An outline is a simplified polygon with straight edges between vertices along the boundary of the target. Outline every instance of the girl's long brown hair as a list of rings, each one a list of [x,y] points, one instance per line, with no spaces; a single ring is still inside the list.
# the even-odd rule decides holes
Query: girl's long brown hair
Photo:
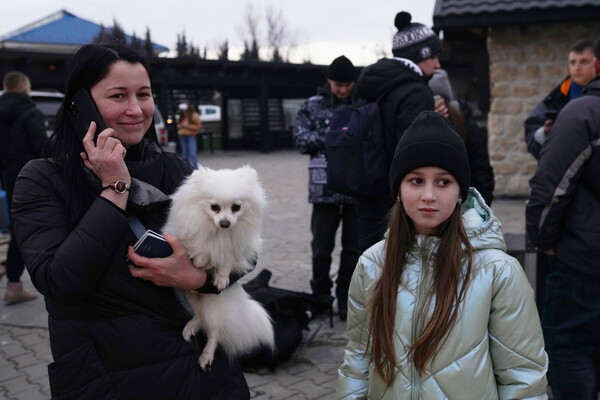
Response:
[[[414,312],[424,311],[420,314],[420,326],[425,325],[422,332],[410,349],[414,364],[420,373],[425,373],[425,363],[435,355],[456,321],[459,305],[463,299],[468,285],[472,263],[472,248],[461,220],[460,206],[457,205],[452,215],[440,228],[440,240],[435,260],[432,288],[427,290],[427,299],[423,308]],[[416,234],[414,226],[404,209],[403,204],[399,202],[392,208],[386,247],[386,253],[381,277],[376,285],[371,301],[370,331],[372,338],[371,360],[375,370],[389,386],[393,382],[396,364],[396,355],[394,349],[395,323],[398,286],[407,260],[407,255],[414,243]],[[431,318],[426,322],[428,306],[432,300],[436,302]],[[467,270],[463,274],[463,264],[466,258]]]

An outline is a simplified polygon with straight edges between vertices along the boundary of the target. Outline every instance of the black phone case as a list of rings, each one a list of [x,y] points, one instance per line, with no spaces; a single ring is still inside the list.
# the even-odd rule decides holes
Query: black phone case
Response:
[[[105,124],[90,93],[87,89],[82,88],[72,97],[69,103],[68,115],[72,126],[82,141],[92,121],[96,122],[96,130],[94,139],[94,143],[98,134],[106,128]]]

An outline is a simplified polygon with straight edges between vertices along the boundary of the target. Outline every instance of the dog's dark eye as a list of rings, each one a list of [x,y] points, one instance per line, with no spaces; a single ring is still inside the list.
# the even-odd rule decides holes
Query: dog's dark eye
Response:
[[[241,205],[237,204],[233,204],[231,208],[232,212],[237,212],[241,209]]]
[[[220,206],[217,204],[211,204],[211,206],[210,206],[212,211],[219,212],[220,210]]]

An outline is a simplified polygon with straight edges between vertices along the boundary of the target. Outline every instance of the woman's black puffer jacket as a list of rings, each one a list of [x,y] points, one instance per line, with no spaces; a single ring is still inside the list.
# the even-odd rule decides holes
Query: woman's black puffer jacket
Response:
[[[160,287],[131,276],[125,261],[127,247],[137,240],[129,226],[127,214],[102,197],[95,198],[72,231],[68,226],[66,202],[68,187],[54,163],[48,160],[34,160],[27,164],[18,177],[14,195],[13,218],[16,233],[28,271],[37,290],[44,295],[49,321],[50,342],[54,362],[48,365],[52,399],[248,399],[249,391],[239,364],[230,365],[226,356],[218,351],[210,373],[202,371],[196,363],[204,343],[187,343],[182,336],[182,330],[190,316],[173,289]],[[170,203],[167,194],[142,181],[133,179],[127,210],[136,214],[148,229],[161,229]],[[175,188],[191,171],[191,167],[176,156],[160,152],[165,179],[171,180],[168,187]]]

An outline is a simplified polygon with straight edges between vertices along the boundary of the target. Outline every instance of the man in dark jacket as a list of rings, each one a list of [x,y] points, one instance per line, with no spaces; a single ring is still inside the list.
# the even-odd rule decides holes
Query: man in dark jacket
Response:
[[[568,54],[569,72],[569,76],[566,78],[543,99],[532,111],[524,123],[525,135],[528,150],[537,160],[542,145],[545,140],[548,133],[556,116],[551,114],[553,112],[557,113],[571,100],[580,97],[582,93],[582,88],[590,82],[595,76],[593,65],[593,49],[594,43],[590,40],[581,40],[572,46]]]
[[[22,73],[13,71],[6,74],[3,80],[3,87],[4,93],[0,98],[0,173],[2,188],[6,191],[8,207],[10,212],[13,191],[16,179],[20,170],[29,160],[40,157],[44,145],[47,139],[43,115],[29,96],[31,87],[28,77]],[[24,263],[16,243],[14,232],[11,226],[11,240],[8,248],[6,266],[8,283],[4,299],[9,305],[35,299],[35,295],[24,290],[20,278],[24,270]]]
[[[433,95],[427,84],[434,71],[440,68],[438,56],[441,51],[441,41],[431,28],[418,23],[411,23],[411,15],[405,12],[401,12],[396,15],[394,23],[398,30],[393,39],[392,52],[394,57],[390,59],[381,59],[363,70],[357,82],[357,95],[368,102],[378,100],[381,115],[387,154],[382,154],[390,165],[398,141],[406,129],[423,110],[434,110]],[[357,209],[359,236],[359,248],[361,252],[382,239],[387,226],[387,215],[395,200],[391,197],[389,187],[378,193],[373,193],[369,200],[361,200],[357,202]]]
[[[327,71],[327,85],[304,103],[297,115],[294,128],[294,141],[301,154],[310,154],[309,171],[309,202],[313,204],[311,223],[312,274],[311,287],[313,294],[329,298],[331,294],[332,281],[329,275],[337,230],[342,223],[340,264],[336,284],[336,294],[340,319],[346,321],[348,290],[351,278],[360,253],[358,251],[358,238],[355,203],[353,198],[333,191],[326,185],[327,163],[325,151],[325,133],[328,131],[333,109],[352,103],[352,90],[356,76],[355,68],[349,59],[341,55],[331,63]]]
[[[558,115],[541,150],[539,164],[534,177],[530,180],[531,194],[526,208],[527,230],[532,240],[542,252],[555,256],[548,278],[542,323],[549,360],[549,379],[555,399],[596,399],[597,386],[595,369],[594,354],[600,345],[600,242],[600,151],[600,37],[594,47],[594,69],[596,77],[583,89],[583,96],[569,102]]]

